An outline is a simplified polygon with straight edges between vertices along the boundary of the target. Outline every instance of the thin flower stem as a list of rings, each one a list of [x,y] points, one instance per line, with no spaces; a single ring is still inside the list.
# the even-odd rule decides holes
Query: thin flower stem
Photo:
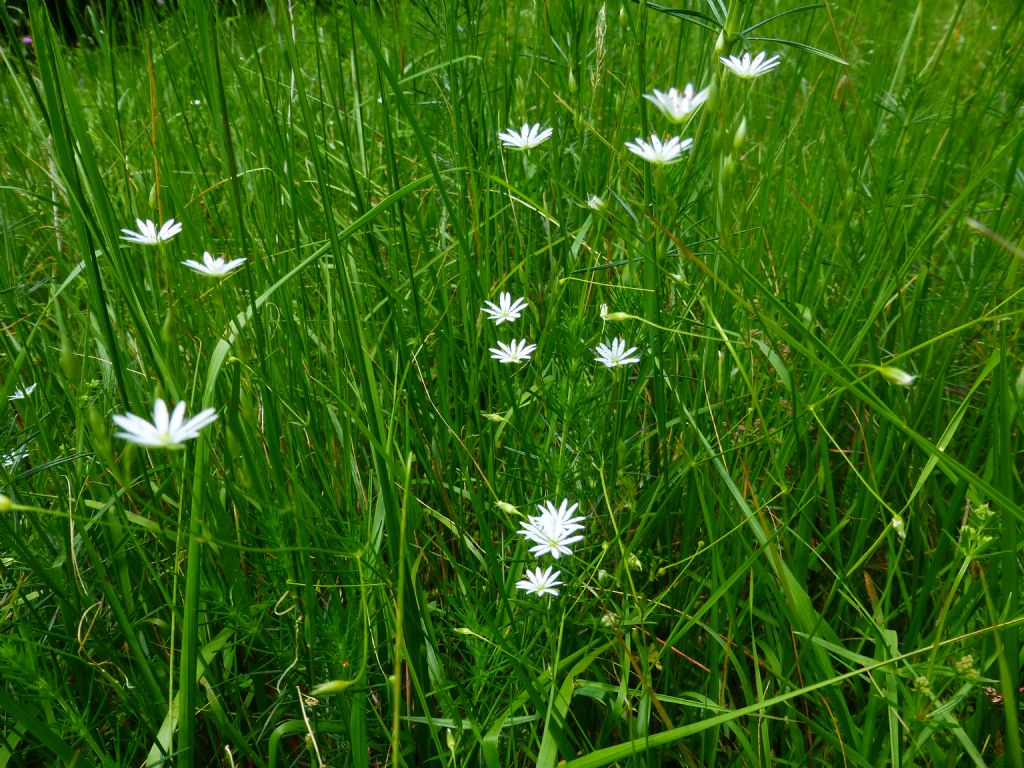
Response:
[[[652,326],[660,330],[674,335],[685,336],[697,339],[716,341],[721,337],[715,336],[707,336],[675,328],[670,327],[651,322],[644,317],[621,312],[620,315],[616,320],[634,320],[646,325]],[[741,335],[733,331],[724,330],[723,332],[728,335],[738,337]]]

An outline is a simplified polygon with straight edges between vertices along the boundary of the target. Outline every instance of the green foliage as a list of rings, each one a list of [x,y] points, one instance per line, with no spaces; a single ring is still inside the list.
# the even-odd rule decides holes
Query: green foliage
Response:
[[[448,766],[1023,765],[1020,728],[1024,410],[1021,381],[1024,12],[1011,4],[834,2],[710,1],[689,7],[621,2],[268,3],[264,12],[237,16],[197,1],[135,15],[113,35],[94,28],[88,45],[68,48],[30,2],[31,42],[1,52],[0,306],[4,396],[35,382],[0,421],[0,765],[444,765]],[[557,597],[535,597],[515,587],[535,561],[517,529],[543,500],[579,502],[585,539],[555,564],[564,583]],[[180,451],[147,450],[114,437],[112,414],[150,414],[155,397],[216,409],[219,419]],[[710,95],[686,126],[671,126],[642,94],[693,84]],[[623,146],[651,134],[695,139],[679,163],[652,167]],[[764,77],[739,80],[718,57],[763,49],[783,59]],[[183,233],[155,247],[126,244],[120,229],[176,218]],[[527,122],[553,128],[553,138],[523,153],[502,147],[496,134]],[[211,280],[180,265],[207,252],[247,261],[229,277]],[[520,319],[496,327],[479,309],[505,290],[530,304]],[[606,369],[593,348],[618,336],[639,350],[640,363]],[[538,345],[528,363],[500,365],[488,350],[515,337]]]

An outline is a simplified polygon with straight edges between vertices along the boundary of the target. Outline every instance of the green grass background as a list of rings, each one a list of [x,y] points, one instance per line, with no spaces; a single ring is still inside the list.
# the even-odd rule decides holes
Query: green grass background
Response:
[[[186,0],[176,10],[143,3],[118,25],[87,14],[78,47],[64,46],[35,2],[28,18],[7,8],[0,88],[0,307],[4,397],[35,381],[37,391],[4,407],[0,449],[28,454],[0,471],[0,767],[45,765],[745,766],[1023,765],[1019,717],[1023,460],[1024,17],[1019,3],[957,0],[592,2],[271,3],[255,14]],[[533,598],[513,586],[534,562],[516,529],[539,502],[570,498],[586,516],[585,540],[560,564],[564,585],[558,598]],[[183,451],[147,451],[113,438],[112,414],[150,413],[155,397],[218,409],[219,420]],[[641,94],[691,82],[714,93],[681,134],[696,141],[682,163],[655,169],[624,150],[624,141],[676,132]],[[717,57],[746,50],[781,53],[779,69],[752,81],[726,74]],[[119,229],[175,216],[184,232],[158,249],[123,244]],[[527,121],[553,127],[554,138],[525,154],[502,149],[496,133]],[[178,264],[205,251],[249,260],[226,281],[209,281]],[[640,364],[610,371],[594,362],[593,346],[617,335],[640,349]],[[496,329],[479,309],[503,290],[530,301],[524,318]],[[514,336],[539,345],[529,364],[499,366],[487,349]],[[912,387],[893,386],[876,367],[893,366],[918,376]]]

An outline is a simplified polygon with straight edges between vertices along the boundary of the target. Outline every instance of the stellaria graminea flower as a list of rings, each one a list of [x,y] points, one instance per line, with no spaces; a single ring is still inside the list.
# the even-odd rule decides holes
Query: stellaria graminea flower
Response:
[[[504,322],[510,322],[519,318],[521,313],[528,305],[526,299],[521,297],[513,301],[510,293],[506,292],[502,292],[499,297],[499,302],[497,305],[489,301],[485,302],[486,306],[481,308],[497,326]]]
[[[579,503],[570,504],[568,499],[564,498],[557,509],[550,500],[536,506],[542,514],[535,516],[531,516],[529,520],[540,522],[545,525],[554,526],[572,531],[583,529],[582,521],[586,518],[579,516],[573,518],[573,513],[578,509]]]
[[[633,142],[625,142],[626,148],[646,161],[656,164],[670,164],[678,161],[684,152],[692,146],[693,142],[692,138],[682,139],[677,136],[672,137],[663,143],[657,135],[652,135],[649,142],[639,137]]]
[[[183,225],[172,218],[163,223],[158,231],[154,222],[148,219],[144,220],[136,219],[138,230],[122,229],[122,239],[136,244],[153,245],[168,241],[181,232]]]
[[[559,591],[555,588],[563,583],[558,580],[561,571],[553,571],[553,567],[549,567],[543,572],[539,566],[533,571],[526,570],[524,578],[516,583],[516,587],[534,595],[542,596],[546,594],[557,596]]]
[[[4,468],[11,469],[17,466],[28,456],[28,448],[23,446],[7,454],[0,455],[0,461]]]
[[[38,385],[33,383],[26,387],[19,387],[8,397],[9,401],[21,400],[26,398],[31,395]]]
[[[587,207],[594,211],[598,211],[604,208],[605,202],[599,195],[590,195],[586,202]]]
[[[671,122],[680,123],[684,121],[706,101],[710,94],[709,87],[696,93],[693,84],[687,84],[682,93],[675,88],[670,88],[668,92],[664,92],[654,89],[653,94],[644,94],[644,98],[650,100]]]
[[[758,77],[770,71],[780,64],[780,56],[776,55],[766,60],[767,53],[762,51],[752,59],[750,52],[744,52],[740,58],[734,55],[719,58],[723,65],[737,76],[745,79]]]
[[[221,277],[226,275],[243,264],[247,260],[244,258],[237,258],[229,261],[222,257],[214,258],[207,250],[203,255],[203,262],[199,262],[194,260],[187,260],[180,262],[184,265],[195,271],[208,276],[215,277]]]
[[[505,147],[518,150],[527,150],[537,146],[550,138],[553,132],[551,128],[542,129],[539,122],[531,127],[528,123],[524,123],[521,130],[517,132],[511,128],[497,135]]]
[[[603,343],[599,344],[594,351],[599,355],[594,359],[609,368],[640,362],[640,358],[632,356],[637,352],[637,347],[631,347],[627,350],[625,341],[621,338],[616,338],[611,341],[610,346]]]
[[[529,549],[535,556],[539,557],[544,554],[549,554],[556,559],[572,553],[569,545],[582,541],[583,536],[575,533],[585,527],[580,523],[585,518],[572,516],[579,504],[569,505],[568,499],[564,499],[557,510],[550,501],[538,506],[542,515],[531,516],[528,521],[521,524],[520,534],[536,545]]]
[[[528,344],[525,339],[520,341],[514,339],[508,344],[498,341],[498,348],[489,348],[492,358],[497,360],[502,364],[523,362],[529,360],[532,353],[536,348],[536,344]]]
[[[117,415],[113,416],[114,423],[124,431],[115,433],[115,436],[146,447],[165,448],[173,448],[185,441],[198,437],[199,431],[217,419],[216,409],[210,408],[205,409],[188,420],[184,420],[186,405],[183,401],[178,402],[170,416],[165,402],[158,398],[154,405],[152,423],[134,414]]]

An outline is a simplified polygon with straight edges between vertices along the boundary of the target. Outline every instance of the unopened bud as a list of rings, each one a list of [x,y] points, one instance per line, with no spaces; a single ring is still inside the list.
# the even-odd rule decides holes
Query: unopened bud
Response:
[[[744,117],[734,135],[733,140],[733,148],[735,152],[739,152],[742,147],[745,143],[747,132],[747,122],[745,117]]]
[[[899,386],[907,387],[912,385],[917,377],[899,368],[892,366],[883,366],[878,368],[878,372],[884,376],[890,383]]]
[[[731,153],[723,158],[721,167],[722,179],[724,184],[728,184],[734,172],[735,166],[735,162]]]
[[[71,347],[70,343],[66,340],[62,340],[60,358],[60,365],[65,375],[70,381],[75,382],[81,377],[81,366],[77,357]]]
[[[174,327],[175,325],[172,311],[169,309],[161,329],[161,338],[165,343],[170,344],[174,339]]]
[[[519,511],[516,506],[503,501],[497,501],[496,506],[503,512],[510,515],[520,515]]]
[[[716,41],[715,46],[715,52],[716,56],[720,56],[725,53],[726,45],[724,29],[719,35]]]

